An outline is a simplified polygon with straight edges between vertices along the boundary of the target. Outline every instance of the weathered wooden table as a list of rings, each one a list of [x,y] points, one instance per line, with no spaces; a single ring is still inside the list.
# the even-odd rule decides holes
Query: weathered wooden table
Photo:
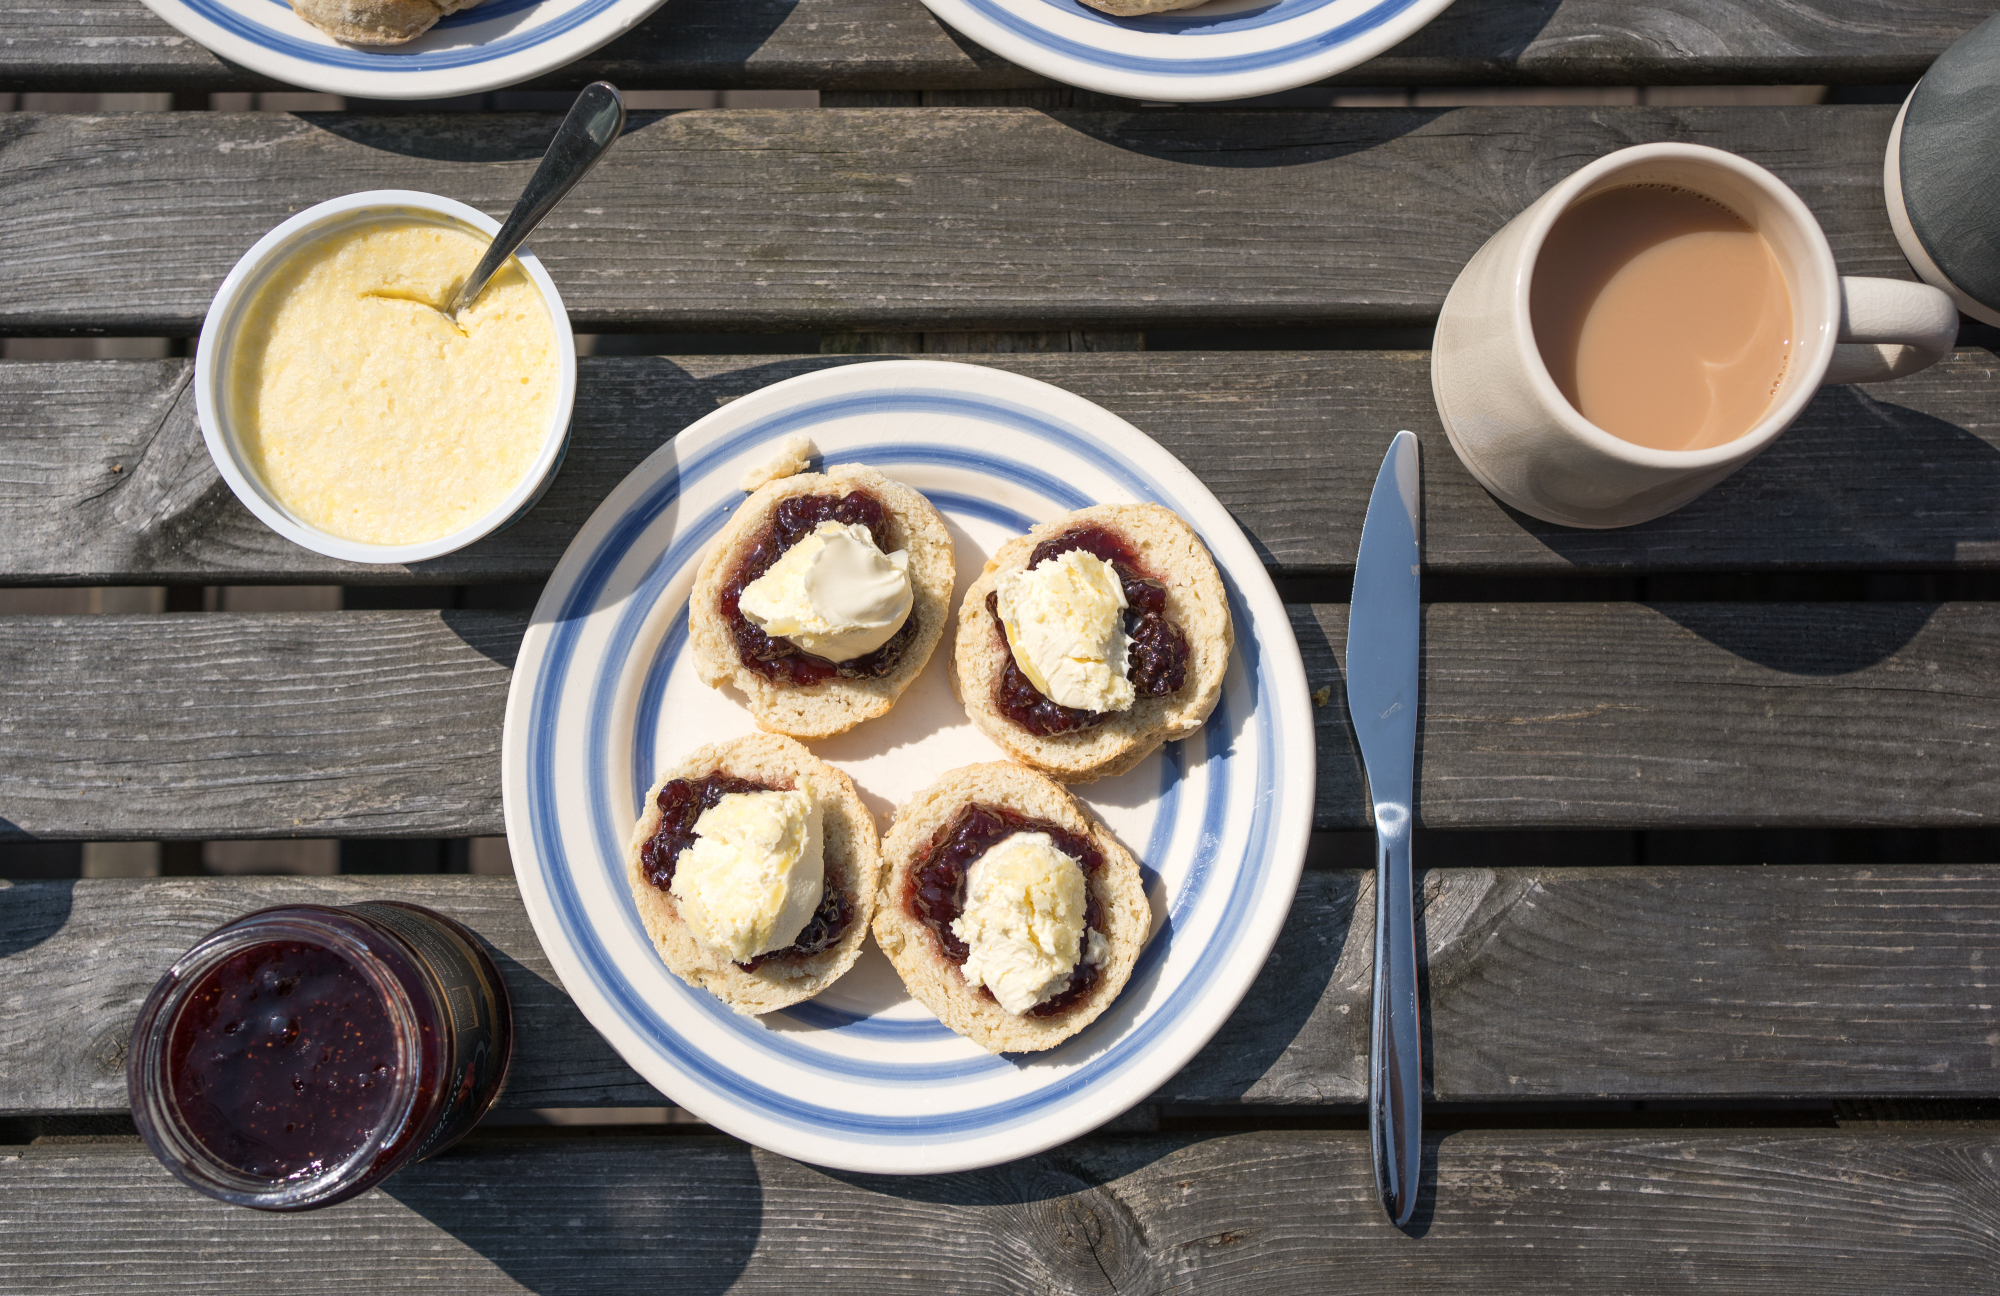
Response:
[[[1422,337],[1457,269],[1486,236],[1556,178],[1622,144],[1688,138],[1745,153],[1792,183],[1824,223],[1844,272],[1909,277],[1881,207],[1880,162],[1894,107],[1152,108],[1052,88],[950,36],[912,0],[670,0],[649,23],[545,85],[820,88],[820,110],[635,113],[631,134],[534,240],[586,332],[819,331],[838,354],[584,359],[569,464],[541,507],[504,536],[413,570],[359,569],[290,548],[234,503],[201,447],[185,360],[0,364],[0,581],[15,585],[540,582],[591,508],[642,456],[699,414],[774,379],[891,350],[953,351],[1078,390],[1159,437],[1232,508],[1286,592],[1323,709],[1314,864],[1264,978],[1219,1037],[1134,1120],[1059,1150],[985,1172],[911,1181],[822,1172],[695,1128],[488,1130],[351,1204],[295,1218],[226,1209],[178,1186],[121,1127],[124,1040],[139,1001],[169,959],[216,922],[269,902],[397,896],[467,920],[502,956],[522,1028],[508,1108],[658,1106],[555,984],[508,879],[436,876],[43,882],[0,888],[0,1112],[0,1290],[360,1291],[436,1280],[455,1291],[1331,1290],[1977,1292],[2000,1281],[2000,990],[2000,883],[1982,829],[2000,819],[2000,608],[2000,432],[1991,334],[1912,381],[1827,391],[1765,457],[1681,514],[1628,532],[1567,532],[1513,516],[1472,484],[1437,427],[1423,351],[1371,349]],[[354,612],[0,618],[0,835],[17,840],[468,837],[501,832],[498,745],[519,613]],[[0,332],[190,335],[235,256],[291,210],[358,188],[423,187],[502,212],[553,130],[552,115],[0,114]],[[1419,794],[1424,882],[1430,1126],[1418,1223],[1405,1237],[1375,1205],[1362,1118],[1370,910],[1361,779],[1337,684],[1346,585],[1374,463],[1396,427],[1425,439],[1430,594]],[[1987,9],[1976,2],[1463,0],[1415,40],[1343,79],[1355,85],[1907,83]],[[0,89],[214,91],[258,87],[125,0],[13,0],[0,10]],[[1144,351],[1142,337],[1214,328],[1302,328],[1349,349]],[[1748,828],[1825,829],[1823,857],[1764,867]]]

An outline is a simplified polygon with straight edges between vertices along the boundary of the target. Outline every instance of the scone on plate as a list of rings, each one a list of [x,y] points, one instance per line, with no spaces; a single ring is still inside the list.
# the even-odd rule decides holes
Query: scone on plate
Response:
[[[1104,13],[1120,17],[1128,17],[1197,7],[1208,0],[1080,0],[1085,4]]]
[[[407,43],[430,29],[443,16],[476,6],[481,0],[290,0],[295,12],[309,23],[343,42],[366,45],[389,45]]]
[[[666,966],[689,985],[709,991],[741,1013],[757,1016],[819,994],[853,965],[868,932],[878,889],[881,860],[875,824],[848,777],[788,738],[759,734],[703,747],[667,770],[651,790],[628,845],[628,882],[643,925]]]
[[[952,1029],[996,1054],[1050,1049],[1096,1019],[1122,992],[1149,932],[1150,912],[1138,866],[1130,854],[1057,783],[1017,764],[998,762],[957,768],[899,808],[883,846],[886,871],[875,909],[874,934],[911,993]]]
[[[733,684],[744,693],[761,728],[799,738],[827,738],[887,712],[925,665],[942,637],[954,581],[952,544],[942,516],[920,493],[865,466],[850,464],[780,477],[758,487],[716,538],[699,567],[690,605],[690,638],[700,679],[715,688]]]
[[[975,725],[1015,759],[1068,783],[1125,773],[1165,742],[1191,735],[1205,723],[1218,701],[1233,644],[1233,627],[1221,578],[1203,543],[1180,517],[1158,504],[1112,504],[1086,508],[1045,523],[1002,546],[961,602],[951,669],[952,688]]]

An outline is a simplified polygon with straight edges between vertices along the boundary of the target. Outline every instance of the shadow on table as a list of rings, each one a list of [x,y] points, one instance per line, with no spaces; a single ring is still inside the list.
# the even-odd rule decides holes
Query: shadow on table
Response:
[[[1224,108],[1196,105],[1180,112],[1166,114],[1143,112],[1120,114],[1075,110],[1049,111],[1047,116],[1077,133],[1127,152],[1161,161],[1200,167],[1263,170],[1322,164],[1367,151],[1418,132],[1453,110],[1445,108],[1384,110],[1353,114],[1270,114],[1248,119]]]
[[[437,613],[441,623],[469,648],[497,666],[511,672],[518,660],[523,628],[520,613],[457,609],[444,609]]]
[[[1139,1214],[1121,1195],[1121,1182],[1188,1146],[1186,1138],[1170,1136],[1126,1139],[1065,1146],[990,1168],[948,1175],[888,1177],[829,1171],[817,1172],[859,1192],[909,1203],[916,1209],[881,1214],[923,1222],[926,1206],[949,1208],[951,1224],[1002,1240],[1021,1254],[1020,1290],[1105,1291],[1158,1290],[1157,1254]],[[936,1288],[946,1292],[956,1289],[949,1274],[939,1274]]]
[[[382,1191],[496,1266],[517,1284],[542,1296],[565,1296],[642,1290],[701,1296],[730,1289],[754,1255],[762,1225],[764,1195],[750,1147],[724,1138],[602,1138],[567,1140],[572,1155],[551,1159],[547,1140],[474,1138],[433,1161],[404,1169],[385,1182]]]
[[[73,906],[74,881],[64,880],[10,884],[0,880],[0,959],[35,947],[59,933],[66,924]],[[0,819],[0,831],[13,827]]]
[[[1924,629],[1939,605],[1903,603],[1861,604],[1808,604],[1775,609],[1768,604],[1701,603],[1656,605],[1658,609],[1677,624],[1742,659],[1791,675],[1825,678],[1864,670],[1897,655]]]
[[[1518,57],[1529,48],[1562,6],[1563,0],[1460,0],[1385,55],[1385,59],[1455,57],[1494,60]]]
[[[1372,933],[1374,891],[1370,875],[1343,871],[1308,874],[1288,914],[1282,933],[1252,987],[1209,1044],[1161,1090],[1162,1101],[1212,1104],[1232,1101],[1279,1102],[1308,1084],[1320,1101],[1358,1100],[1365,1095],[1365,1061],[1368,1045],[1368,957],[1362,956],[1349,970],[1360,977],[1358,985],[1333,986],[1356,921]],[[1298,1057],[1350,1059],[1344,1075],[1302,1074],[1284,1061],[1295,1050]],[[1252,1092],[1268,1080],[1277,1093]]]
[[[537,161],[543,156],[573,95],[564,95],[557,110],[496,113],[462,110],[478,103],[459,100],[440,111],[440,105],[421,103],[402,105],[387,101],[361,101],[338,113],[302,113],[293,115],[352,143],[402,156],[449,162]],[[747,57],[764,44],[796,7],[796,0],[764,0],[732,10],[726,23],[711,23],[709,33],[726,32],[729,44]],[[670,0],[625,41],[643,41],[649,34],[662,43],[674,41],[674,33],[658,33],[659,26],[689,12],[691,6]],[[683,110],[630,110],[621,137],[627,137]],[[658,72],[658,60],[640,60],[644,70],[635,69],[635,77]],[[616,67],[600,67],[600,72],[625,81]],[[601,65],[609,61],[602,54],[617,52],[616,46],[590,60]],[[422,118],[422,126],[411,129],[411,119]],[[532,14],[524,10],[520,20],[526,22]]]
[[[2000,495],[2000,448],[1951,421],[1879,398],[1866,388],[1838,385],[1822,390],[1792,427],[1758,458],[1683,509],[1640,526],[1598,531],[1561,527],[1506,510],[1524,529],[1581,570],[1707,571],[1943,568],[1956,562],[1962,550],[2000,543],[2000,516],[1992,505]]]

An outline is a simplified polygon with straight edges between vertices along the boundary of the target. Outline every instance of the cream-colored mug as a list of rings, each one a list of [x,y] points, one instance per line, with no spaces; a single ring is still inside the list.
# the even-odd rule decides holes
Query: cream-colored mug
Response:
[[[1794,420],[1821,384],[1881,381],[1921,370],[1947,355],[1956,338],[1959,312],[1947,295],[1923,283],[1839,276],[1823,230],[1798,196],[1769,171],[1733,154],[1699,145],[1660,143],[1627,148],[1598,159],[1556,185],[1496,233],[1469,261],[1446,298],[1433,346],[1433,394],[1452,446],[1476,479],[1503,502],[1542,520],[1582,528],[1611,528],[1644,522],[1680,508],[1755,457]],[[1530,286],[1542,244],[1558,217],[1582,200],[1609,189],[1636,184],[1667,184],[1709,196],[1738,213],[1765,237],[1785,277],[1794,309],[1793,358],[1764,416],[1741,436],[1715,447],[1662,451],[1626,441],[1589,423],[1561,394],[1540,356],[1530,319]]]

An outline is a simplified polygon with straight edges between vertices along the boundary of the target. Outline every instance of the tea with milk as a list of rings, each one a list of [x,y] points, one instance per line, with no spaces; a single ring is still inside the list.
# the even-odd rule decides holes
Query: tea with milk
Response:
[[[1627,441],[1654,449],[1697,450],[1727,443],[1751,430],[1769,407],[1784,377],[1794,344],[1793,305],[1782,270],[1765,238],[1733,210],[1703,195],[1670,185],[1642,184],[1613,188],[1578,202],[1555,221],[1536,260],[1530,291],[1530,312],[1537,348],[1562,395],[1592,424]]]

